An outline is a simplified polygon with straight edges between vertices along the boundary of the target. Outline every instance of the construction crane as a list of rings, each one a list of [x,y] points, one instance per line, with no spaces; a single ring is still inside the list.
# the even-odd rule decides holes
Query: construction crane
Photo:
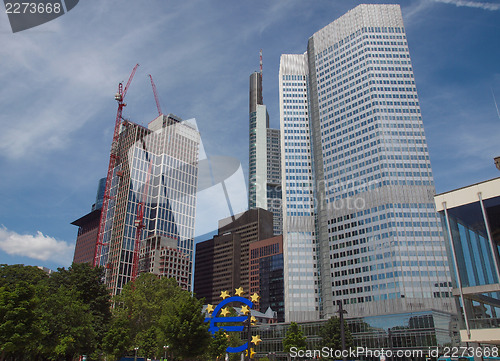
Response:
[[[152,87],[156,104],[159,116],[163,115],[159,101],[158,95],[157,94],[157,90],[155,84],[151,75],[150,74],[148,75],[150,78]]]
[[[124,89],[122,81],[118,86],[118,91],[115,95],[115,99],[118,103],[118,107],[114,130],[109,163],[103,200],[98,232],[98,238],[96,244],[94,258],[94,267],[100,265],[100,260],[102,255],[103,247],[109,244],[104,242],[105,222],[109,204],[112,179],[113,175],[113,171],[119,158],[118,153],[118,141],[123,109],[126,105],[124,101],[127,91],[139,65],[140,64],[136,64]]]

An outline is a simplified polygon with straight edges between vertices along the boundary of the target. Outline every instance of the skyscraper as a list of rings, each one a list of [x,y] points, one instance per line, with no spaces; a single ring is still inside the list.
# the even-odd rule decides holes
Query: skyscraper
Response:
[[[272,225],[273,217],[269,211],[260,208],[256,208],[219,221],[218,233],[212,239],[196,244],[195,280],[194,291],[199,298],[204,298],[206,303],[215,303],[222,291],[230,291],[241,286],[247,293],[251,289],[250,258],[250,245],[255,242],[272,237],[273,233]]]
[[[98,264],[106,267],[105,283],[113,294],[117,294],[132,277],[136,232],[140,231],[140,271],[150,272],[175,277],[183,288],[190,289],[193,247],[199,149],[200,137],[194,125],[170,114],[168,116],[162,115],[149,123],[148,128],[129,122],[123,123],[116,147],[117,165],[113,171],[107,214],[101,218],[104,244]]]
[[[253,72],[250,77],[249,104],[249,199],[248,204],[250,209],[259,207],[273,212],[274,234],[277,235],[282,233],[281,183],[281,176],[280,133],[278,129],[273,129],[269,128],[269,115],[266,107],[263,103],[262,88],[262,72]]]
[[[104,190],[106,178],[101,178],[99,181],[95,202],[92,206],[92,211],[84,216],[71,223],[72,224],[78,226],[78,233],[76,242],[73,262],[78,263],[86,263],[93,264],[97,239],[102,206],[103,202]]]
[[[450,278],[442,232],[433,201],[434,184],[406,36],[399,5],[360,5],[316,33],[309,39],[306,54],[281,56],[279,76],[284,218],[284,271],[286,320],[306,320],[335,315],[340,301],[351,317],[422,310],[431,308],[453,312],[454,306],[450,298],[435,295],[448,295]]]

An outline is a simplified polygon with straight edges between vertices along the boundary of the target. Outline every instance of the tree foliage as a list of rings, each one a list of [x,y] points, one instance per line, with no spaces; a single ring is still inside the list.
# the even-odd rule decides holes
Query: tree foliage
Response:
[[[229,335],[223,330],[221,329],[215,333],[211,339],[209,345],[207,354],[208,358],[214,360],[218,360],[225,355],[227,347],[229,346]]]
[[[63,267],[50,276],[36,267],[17,265],[0,265],[0,348],[3,359],[28,360],[44,359],[49,360],[70,360],[81,354],[90,355],[89,360],[97,358],[101,344],[101,340],[110,317],[108,292],[101,281],[102,269],[93,268],[86,264],[80,265],[73,264],[67,271]]]
[[[62,268],[50,275],[35,267],[16,265],[0,265],[0,360],[11,361],[42,360],[52,361],[73,360],[84,354],[89,361],[102,360],[106,354],[109,360],[116,360],[123,356],[134,354],[134,348],[138,346],[138,355],[150,358],[160,358],[164,353],[164,347],[168,346],[169,353],[177,359],[194,358],[205,353],[212,341],[202,313],[202,304],[188,292],[181,289],[174,279],[159,278],[152,274],[142,274],[133,282],[127,284],[120,295],[116,296],[112,304],[108,291],[103,283],[103,270],[84,264],[74,264],[67,269]],[[214,346],[213,353],[218,352]]]
[[[127,284],[119,295],[114,298],[115,306],[113,313],[113,318],[108,332],[105,337],[105,349],[111,357],[116,359],[129,353],[138,346],[138,355],[150,358],[164,354],[164,346],[169,346],[169,353],[177,358],[191,358],[203,354],[208,346],[210,335],[202,313],[202,304],[188,292],[181,289],[174,279],[160,278],[150,273],[143,273],[133,282]]]
[[[319,335],[321,339],[320,343],[321,347],[327,347],[332,350],[341,350],[342,348],[341,336],[340,323],[340,319],[337,317],[332,317],[320,328]],[[352,335],[346,321],[344,319],[344,325],[345,343],[346,349],[354,347]]]
[[[296,322],[292,322],[287,330],[286,335],[282,342],[283,344],[283,348],[285,352],[289,353],[291,348],[295,347],[299,350],[305,350],[307,345],[306,342],[306,338],[303,334],[302,330],[301,330]]]

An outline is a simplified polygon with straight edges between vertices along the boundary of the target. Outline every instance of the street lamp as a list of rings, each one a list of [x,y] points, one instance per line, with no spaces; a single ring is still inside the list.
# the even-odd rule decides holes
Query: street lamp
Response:
[[[139,348],[140,347],[135,347],[134,350],[135,350],[134,361],[137,361],[137,351]]]
[[[339,312],[340,330],[341,334],[342,356],[343,361],[346,361],[346,357],[344,353],[346,348],[345,332],[344,321],[344,314],[348,312],[344,310],[343,309],[342,304],[342,300],[337,300],[337,303],[339,308],[337,312],[338,314]]]
[[[164,347],[163,345],[164,351],[165,349],[164,360],[167,360],[167,351],[169,347],[169,345],[165,345]]]

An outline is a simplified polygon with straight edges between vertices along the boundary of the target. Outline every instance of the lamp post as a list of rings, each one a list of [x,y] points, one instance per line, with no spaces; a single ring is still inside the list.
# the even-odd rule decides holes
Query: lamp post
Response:
[[[247,351],[247,361],[251,361],[251,312],[248,313],[247,324],[247,328],[248,326],[247,333],[247,342],[248,346]]]
[[[344,325],[344,314],[348,312],[344,310],[343,309],[342,304],[342,300],[338,300],[337,303],[339,308],[337,312],[339,313],[340,329],[341,336],[342,352],[342,356],[343,361],[346,361],[346,358],[344,354],[344,350],[346,349],[345,330]]]
[[[163,345],[164,351],[165,349],[164,360],[167,360],[167,351],[169,347],[169,345],[165,345],[164,347]]]
[[[135,347],[134,350],[135,350],[134,361],[137,361],[137,351],[139,348],[140,347]]]

